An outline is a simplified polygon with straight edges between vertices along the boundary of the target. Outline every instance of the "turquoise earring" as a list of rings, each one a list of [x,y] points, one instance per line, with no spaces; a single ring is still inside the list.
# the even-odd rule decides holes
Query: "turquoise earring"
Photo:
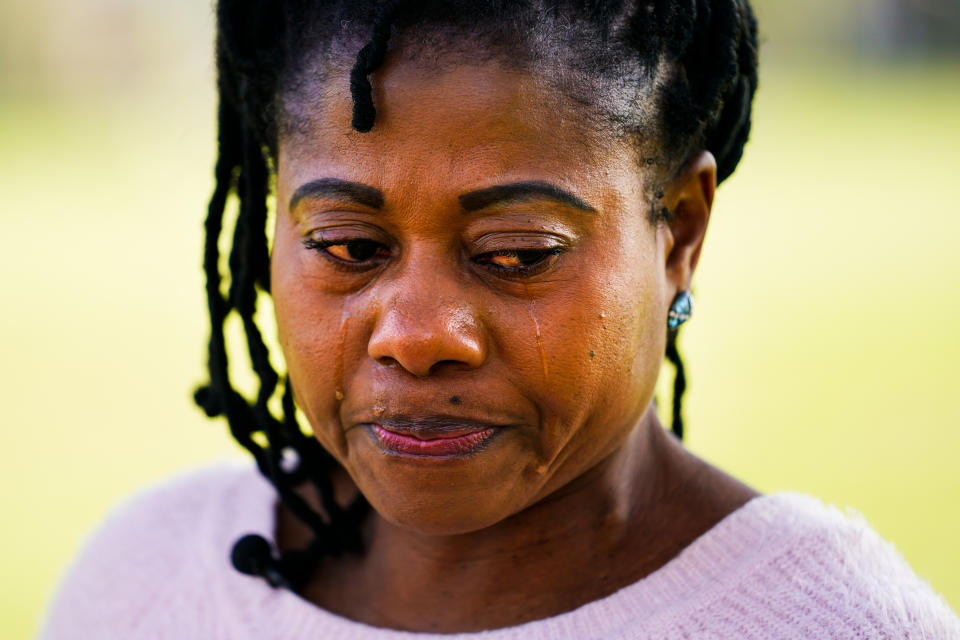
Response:
[[[693,298],[690,290],[683,290],[678,292],[670,306],[668,314],[668,329],[675,330],[692,316]]]

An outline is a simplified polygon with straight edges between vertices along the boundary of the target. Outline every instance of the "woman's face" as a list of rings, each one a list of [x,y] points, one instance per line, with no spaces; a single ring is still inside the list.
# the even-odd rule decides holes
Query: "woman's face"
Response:
[[[374,78],[377,119],[372,132],[360,134],[350,128],[352,104],[346,86],[322,87],[310,100],[290,98],[288,109],[295,121],[279,142],[277,224],[272,257],[272,288],[281,344],[298,401],[320,443],[339,460],[377,511],[395,524],[427,533],[461,533],[487,527],[539,501],[596,466],[620,447],[651,401],[664,347],[667,308],[674,291],[665,263],[673,241],[668,228],[648,223],[644,178],[633,151],[596,135],[577,111],[533,76],[492,65],[426,70],[402,62],[384,67]]]

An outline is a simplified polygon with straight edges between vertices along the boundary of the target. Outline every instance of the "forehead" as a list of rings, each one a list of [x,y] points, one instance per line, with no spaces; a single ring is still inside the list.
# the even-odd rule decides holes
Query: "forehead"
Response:
[[[278,156],[281,183],[316,178],[317,173],[378,184],[391,175],[427,174],[434,180],[442,177],[448,181],[495,181],[500,177],[552,178],[562,181],[568,175],[607,171],[613,165],[636,171],[637,164],[631,148],[608,132],[580,105],[575,104],[537,75],[492,61],[478,64],[433,65],[411,60],[395,60],[385,65],[371,77],[377,114],[373,130],[362,134],[351,129],[352,106],[348,69],[327,72],[313,85],[301,83],[298,90],[283,97]]]

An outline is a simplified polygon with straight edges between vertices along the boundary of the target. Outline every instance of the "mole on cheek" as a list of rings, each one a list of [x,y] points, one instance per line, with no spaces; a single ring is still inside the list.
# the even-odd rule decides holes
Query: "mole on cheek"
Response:
[[[453,405],[459,405],[461,404],[461,400],[459,396],[453,395],[455,396],[450,397],[449,402]]]

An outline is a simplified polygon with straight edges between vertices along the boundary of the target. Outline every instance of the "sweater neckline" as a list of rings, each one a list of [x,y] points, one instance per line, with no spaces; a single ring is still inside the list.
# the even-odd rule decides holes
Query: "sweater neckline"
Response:
[[[723,594],[742,572],[756,565],[758,556],[773,552],[765,541],[780,538],[771,531],[772,525],[783,524],[784,516],[791,512],[823,509],[815,500],[807,496],[783,493],[757,496],[726,516],[656,571],[614,593],[553,617],[530,621],[519,625],[478,632],[445,634],[404,631],[373,626],[340,616],[324,609],[290,591],[270,588],[264,581],[242,575],[232,569],[226,574],[224,587],[235,612],[235,620],[256,619],[271,636],[289,638],[336,638],[416,640],[518,640],[534,637],[541,638],[575,637],[585,640],[611,637],[626,627],[655,625],[657,620],[676,615],[679,611],[707,603]],[[276,518],[276,495],[272,486],[258,473],[248,471],[238,482],[228,503],[233,504],[221,537],[212,544],[230,544],[242,534],[253,531],[273,540]]]

